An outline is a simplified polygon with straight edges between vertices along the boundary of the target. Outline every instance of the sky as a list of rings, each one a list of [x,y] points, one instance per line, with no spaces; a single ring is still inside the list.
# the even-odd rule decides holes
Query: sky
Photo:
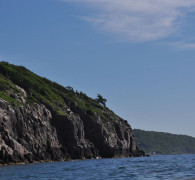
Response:
[[[93,98],[100,94],[107,99],[107,106],[120,116],[129,122],[132,128],[189,135],[195,137],[195,69],[195,0],[96,0],[0,0],[0,61],[7,61],[12,64],[24,66],[41,76],[45,77],[64,86],[71,86],[76,90],[84,92],[89,96]]]

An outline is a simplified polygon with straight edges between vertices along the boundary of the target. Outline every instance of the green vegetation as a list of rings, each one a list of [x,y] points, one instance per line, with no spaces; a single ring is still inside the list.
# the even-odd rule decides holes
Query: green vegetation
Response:
[[[106,107],[106,102],[108,101],[99,94],[97,94],[97,96],[96,101],[101,104],[105,107]]]
[[[0,62],[0,97],[9,102],[13,102],[16,105],[20,105],[18,100],[11,97],[12,93],[16,94],[20,97],[22,93],[16,86],[16,85],[24,89],[27,93],[27,98],[25,96],[26,104],[36,103],[34,102],[43,104],[53,112],[60,115],[68,115],[66,111],[67,107],[71,105],[71,104],[85,111],[89,115],[93,116],[99,114],[106,122],[111,118],[107,117],[111,114],[113,115],[113,112],[107,108],[105,106],[106,99],[102,98],[102,101],[98,101],[89,97],[83,92],[74,91],[72,87],[68,86],[66,88],[60,85],[45,78],[39,76],[30,71],[22,66],[17,66],[10,64],[6,62]]]
[[[145,131],[137,129],[134,129],[134,134],[136,138],[136,142],[137,142],[139,148],[143,149],[146,153],[151,153],[155,152],[157,154],[176,154],[191,153],[195,153],[195,138],[189,136],[183,135],[177,135],[168,133],[149,131]]]

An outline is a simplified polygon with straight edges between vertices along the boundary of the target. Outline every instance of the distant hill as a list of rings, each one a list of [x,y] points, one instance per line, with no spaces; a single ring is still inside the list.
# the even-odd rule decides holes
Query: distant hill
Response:
[[[146,131],[137,129],[134,129],[134,134],[136,138],[136,141],[139,147],[142,149],[147,153],[151,153],[155,152],[157,154],[182,154],[195,153],[195,138],[185,135],[179,135],[167,133],[150,131]]]

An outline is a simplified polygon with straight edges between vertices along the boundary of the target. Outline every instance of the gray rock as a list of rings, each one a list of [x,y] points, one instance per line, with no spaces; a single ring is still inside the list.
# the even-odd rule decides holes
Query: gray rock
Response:
[[[7,163],[12,162],[28,162],[44,160],[44,161],[55,160],[59,160],[64,158],[64,155],[61,150],[62,147],[59,143],[57,135],[55,129],[51,126],[50,122],[52,117],[50,112],[42,105],[35,104],[32,106],[21,107],[15,111],[10,106],[6,101],[0,99],[0,138],[1,142],[0,149],[0,158],[1,162]]]
[[[0,98],[0,163],[11,163],[41,161],[50,161],[68,159],[78,159],[102,157],[105,158],[127,156],[125,157],[134,156],[143,156],[144,152],[139,150],[136,145],[132,130],[129,124],[122,119],[116,116],[110,117],[110,121],[106,121],[97,114],[93,115],[78,108],[76,104],[73,103],[69,105],[69,109],[66,108],[66,112],[72,112],[67,115],[56,115],[55,113],[51,113],[44,105],[39,104],[27,105],[18,107],[14,107],[4,100]],[[107,116],[111,116],[108,113]]]

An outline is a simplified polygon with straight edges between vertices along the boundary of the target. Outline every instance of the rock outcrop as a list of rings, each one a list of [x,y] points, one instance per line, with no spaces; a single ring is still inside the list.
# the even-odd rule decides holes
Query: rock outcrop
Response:
[[[58,140],[56,129],[50,125],[52,118],[50,111],[46,109],[43,105],[33,104],[35,105],[29,106],[29,105],[17,108],[13,107],[4,100],[0,98],[0,155],[0,159],[1,163],[18,162],[30,162],[44,160],[59,160],[65,157],[66,153],[62,151],[62,147]]]
[[[65,88],[44,78],[38,76],[23,67],[11,65],[8,63],[0,62],[0,164],[13,163],[41,161],[52,161],[74,159],[123,157],[138,156],[145,156],[144,152],[138,149],[131,127],[126,121],[116,115],[110,110],[85,94],[81,92],[76,92],[71,88]]]
[[[33,105],[27,105],[16,107],[12,105],[0,98],[0,163],[11,163],[41,161],[52,161],[68,159],[78,159],[102,157],[107,158],[125,156],[142,156],[145,154],[138,150],[132,132],[130,125],[125,121],[121,119],[114,119],[113,122],[105,122],[96,114],[96,118],[92,117],[85,112],[81,110],[74,105],[71,109],[71,117],[67,117],[62,115],[55,115],[53,118],[50,111],[45,106],[34,103]]]

